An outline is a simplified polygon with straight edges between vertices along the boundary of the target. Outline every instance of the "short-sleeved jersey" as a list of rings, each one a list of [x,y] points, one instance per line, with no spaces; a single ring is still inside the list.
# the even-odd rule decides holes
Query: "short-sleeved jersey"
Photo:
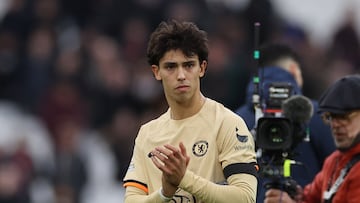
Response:
[[[226,183],[226,178],[234,174],[243,173],[248,173],[256,176],[249,167],[254,167],[256,162],[256,158],[254,146],[254,140],[242,118],[237,115],[216,101],[207,98],[205,103],[198,113],[188,118],[180,120],[173,120],[170,116],[170,109],[158,118],[147,123],[142,126],[135,141],[135,145],[132,159],[125,177],[124,178],[125,186],[131,182],[142,185],[142,189],[149,194],[159,189],[162,184],[161,179],[162,173],[152,162],[148,155],[151,150],[158,146],[169,144],[176,146],[181,142],[185,145],[187,153],[190,157],[190,161],[187,169],[197,175],[215,183],[222,184]],[[200,202],[193,199],[196,198],[181,189],[176,192],[174,198],[186,198],[188,202]]]

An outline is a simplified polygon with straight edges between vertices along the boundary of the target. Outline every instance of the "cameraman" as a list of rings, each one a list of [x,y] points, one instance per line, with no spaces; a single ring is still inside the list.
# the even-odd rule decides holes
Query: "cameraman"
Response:
[[[355,203],[360,202],[360,164],[357,164],[360,159],[360,94],[360,74],[346,76],[338,80],[323,93],[319,102],[319,110],[322,114],[325,123],[330,125],[337,150],[330,155],[326,160],[322,169],[316,176],[314,180],[304,188],[304,192],[299,192],[295,200],[290,198],[287,193],[276,189],[271,189],[266,192],[265,203],[278,202],[351,202]]]
[[[295,161],[303,162],[304,166],[300,166],[292,167],[292,177],[299,185],[304,186],[309,183],[321,168],[324,160],[329,154],[335,150],[335,146],[331,137],[331,132],[328,126],[323,123],[320,116],[315,114],[309,122],[310,136],[310,142],[300,142],[294,150],[294,152],[298,154]],[[260,79],[262,84],[267,84],[275,82],[286,82],[292,85],[294,93],[300,95],[302,94],[301,88],[303,84],[303,80],[300,67],[300,61],[298,56],[291,48],[286,45],[280,44],[267,44],[260,47],[259,72]],[[251,80],[248,85],[246,103],[237,109],[236,113],[243,117],[249,129],[253,128],[255,124],[255,118],[254,107],[252,101],[252,97],[254,89],[254,85]],[[257,198],[257,202],[263,202],[265,194],[265,189],[263,185],[268,180],[264,178],[259,179]],[[311,101],[315,112],[317,111],[318,105],[317,101]]]

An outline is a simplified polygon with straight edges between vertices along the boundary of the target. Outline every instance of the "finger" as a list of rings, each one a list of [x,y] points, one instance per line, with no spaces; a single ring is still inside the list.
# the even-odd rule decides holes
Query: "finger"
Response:
[[[179,159],[173,156],[171,151],[163,149],[164,148],[157,147],[153,152],[152,150],[153,156],[154,159],[155,157],[160,165],[157,165],[158,167],[163,173],[170,174],[177,168],[178,168],[178,165]]]
[[[155,149],[159,154],[168,159],[170,156],[173,156],[173,151],[164,146],[165,147],[156,147]],[[167,145],[170,146],[172,145]]]
[[[171,170],[161,161],[160,161],[155,155],[151,157],[151,159],[154,164],[159,170],[163,172],[163,175],[168,176],[166,175],[171,173]]]
[[[155,157],[159,160],[163,162],[167,160],[168,158],[164,153],[156,149],[151,152],[153,158],[154,157]]]
[[[167,145],[169,144],[165,145],[161,148],[157,149],[162,153],[169,159],[176,157],[179,157],[179,150],[174,147],[171,145]]]
[[[161,170],[163,169],[161,168],[165,165],[162,163],[161,163],[155,155],[151,156],[150,158],[156,167],[160,169]]]
[[[169,152],[165,155],[170,156],[172,155],[178,157],[180,156],[180,152],[179,149],[171,145],[167,144],[165,144],[164,147],[165,148],[169,151],[166,152]]]
[[[152,154],[151,159],[156,166],[158,168],[162,171],[168,173],[169,173],[169,170],[167,166],[169,166],[169,159],[164,154],[159,151],[155,150],[154,150],[149,154]]]
[[[186,149],[183,143],[181,142],[180,141],[179,146],[180,150],[182,155],[185,157],[186,157],[186,164],[187,166],[190,160],[190,158],[187,154]]]
[[[179,146],[180,150],[182,155],[185,156],[187,156],[186,149],[183,143],[181,142],[180,141]]]

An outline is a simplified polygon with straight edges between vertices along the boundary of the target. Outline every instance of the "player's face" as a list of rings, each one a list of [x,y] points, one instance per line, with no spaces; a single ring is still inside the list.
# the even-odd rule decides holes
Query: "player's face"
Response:
[[[360,133],[360,112],[358,109],[357,111],[353,111],[343,115],[329,114],[325,115],[326,119],[326,121],[330,124],[332,132],[336,147],[340,149],[346,149],[350,147],[354,142],[357,137]]]
[[[206,69],[207,63],[205,60],[200,65],[199,60],[197,55],[186,57],[181,50],[171,50],[166,52],[159,62],[159,66],[153,65],[152,69],[156,79],[162,81],[163,86],[167,99],[171,102],[175,102],[180,103],[187,102],[192,99],[194,99],[194,95],[200,94],[200,78],[203,77]]]

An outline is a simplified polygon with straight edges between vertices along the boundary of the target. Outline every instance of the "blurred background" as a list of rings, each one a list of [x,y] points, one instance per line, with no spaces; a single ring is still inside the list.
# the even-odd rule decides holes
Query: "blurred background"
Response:
[[[288,44],[299,53],[303,60],[304,96],[316,99],[329,84],[343,75],[359,72],[360,58],[359,32],[360,26],[360,1],[340,0],[297,1],[279,0],[170,0],[0,0],[0,203],[117,203],[123,201],[122,179],[127,168],[134,140],[140,125],[158,116],[167,109],[161,86],[153,77],[145,57],[148,38],[160,21],[173,18],[193,21],[202,29],[208,31],[210,44],[209,67],[201,88],[205,95],[221,102],[233,111],[244,102],[247,84],[257,69],[252,54],[254,47],[254,22],[261,22],[260,42],[280,42]]]

